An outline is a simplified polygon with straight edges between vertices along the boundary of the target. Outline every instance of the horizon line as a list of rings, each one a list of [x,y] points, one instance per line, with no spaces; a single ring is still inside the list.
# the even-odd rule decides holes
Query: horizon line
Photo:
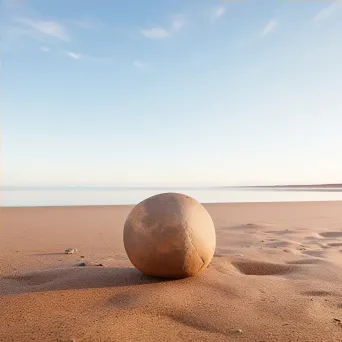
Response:
[[[284,184],[262,185],[0,185],[0,190],[9,190],[32,189],[211,189],[234,188],[278,188],[338,188],[342,187],[342,183],[319,183],[317,184]]]

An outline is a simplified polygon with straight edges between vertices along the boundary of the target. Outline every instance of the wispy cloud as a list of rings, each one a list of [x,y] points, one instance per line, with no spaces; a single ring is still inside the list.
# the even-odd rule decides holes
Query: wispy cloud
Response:
[[[27,18],[17,18],[16,17],[15,22],[23,26],[30,28],[39,32],[43,34],[63,41],[69,41],[69,36],[64,26],[57,22],[53,21],[35,20]]]
[[[39,48],[42,52],[46,53],[50,53],[56,55],[67,57],[75,61],[77,61],[81,60],[88,63],[97,64],[108,65],[112,63],[113,62],[113,58],[109,57],[98,56],[94,56],[82,53],[69,50],[65,50],[55,49],[49,47],[43,46]],[[147,64],[141,61],[136,60],[135,65],[137,68],[141,68],[142,69],[147,67]]]
[[[99,65],[99,64],[104,65],[108,65],[112,63],[113,59],[110,57],[94,56],[77,52],[71,51],[67,51],[63,50],[65,51],[57,51],[55,52],[60,53],[65,56],[76,61],[80,61],[81,60],[87,63],[89,63]]]
[[[342,3],[337,1],[333,2],[333,3],[319,11],[313,18],[313,21],[316,22],[320,22],[328,19],[332,17],[340,11],[342,11]]]
[[[163,28],[159,27],[151,27],[153,28],[143,29],[142,28],[141,32],[146,38],[153,39],[162,39],[166,38],[170,36],[170,32],[167,30]]]
[[[170,37],[176,32],[180,30],[184,27],[185,23],[185,20],[181,15],[174,17],[170,28],[158,27],[153,27],[140,30],[141,34],[147,38],[152,39],[164,39]]]
[[[133,62],[133,66],[136,68],[141,70],[145,70],[147,68],[147,64],[144,62],[140,60],[136,60]]]
[[[265,36],[269,34],[269,33],[275,29],[278,24],[278,21],[274,20],[272,20],[268,22],[266,26],[262,29],[261,34],[261,36]]]
[[[185,20],[183,16],[181,15],[177,15],[179,16],[174,17],[172,24],[172,29],[173,31],[177,31],[183,28],[185,24]]]
[[[71,20],[70,23],[71,24],[76,27],[80,29],[88,30],[91,29],[100,29],[104,27],[104,23],[99,20],[87,17],[84,18],[75,20]]]
[[[212,20],[215,21],[219,19],[225,14],[226,10],[226,8],[222,6],[218,7],[217,7],[213,9],[212,14]]]
[[[82,54],[77,53],[70,51],[64,51],[64,54],[69,57],[75,60],[78,60],[82,58],[83,57]]]

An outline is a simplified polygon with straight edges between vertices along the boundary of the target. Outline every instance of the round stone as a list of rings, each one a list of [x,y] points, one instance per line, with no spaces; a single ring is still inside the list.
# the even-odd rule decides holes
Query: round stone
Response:
[[[204,270],[209,264],[213,257],[216,245],[216,236],[213,222],[207,210],[196,200],[186,195],[174,193],[164,193],[146,199],[134,207],[127,218],[124,228],[124,245],[128,256],[133,265],[144,274],[164,278],[183,278],[193,276]]]

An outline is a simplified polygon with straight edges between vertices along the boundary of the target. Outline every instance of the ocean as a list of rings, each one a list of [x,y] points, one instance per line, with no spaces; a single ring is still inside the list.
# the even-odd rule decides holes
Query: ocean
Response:
[[[295,189],[291,188],[287,189],[229,188],[221,188],[217,187],[213,188],[161,188],[143,187],[139,188],[109,187],[75,187],[45,188],[22,187],[18,188],[5,188],[1,190],[1,205],[7,207],[30,206],[65,206],[88,205],[115,205],[136,204],[148,197],[165,192],[176,192],[183,193],[195,198],[202,203],[246,202],[277,202],[300,201],[331,201],[342,200],[342,188],[326,189],[315,189],[307,188]]]

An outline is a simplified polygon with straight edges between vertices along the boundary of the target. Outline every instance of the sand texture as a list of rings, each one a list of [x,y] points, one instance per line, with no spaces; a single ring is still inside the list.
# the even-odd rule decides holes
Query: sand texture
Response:
[[[123,226],[131,206],[18,208],[0,208],[0,341],[14,342],[37,341],[41,342],[84,341],[260,341],[342,341],[342,202],[311,203],[217,204],[205,205],[215,223],[217,238],[216,253],[207,270],[195,277],[179,280],[164,280],[145,276],[133,268],[125,254],[122,238]],[[77,248],[77,254],[64,254],[66,248]]]

